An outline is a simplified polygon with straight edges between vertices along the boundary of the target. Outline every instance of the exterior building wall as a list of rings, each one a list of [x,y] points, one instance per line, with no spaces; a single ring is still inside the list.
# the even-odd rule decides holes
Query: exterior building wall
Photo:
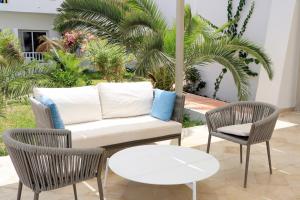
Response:
[[[57,32],[53,31],[53,22],[55,18],[56,14],[50,14],[30,13],[8,12],[1,12],[0,10],[0,29],[4,29],[7,28],[13,30],[14,33],[18,34],[18,30],[37,30],[48,31],[49,35],[51,38],[59,36]]]
[[[8,0],[8,3],[4,3],[0,4],[0,12],[3,11],[17,12],[36,13],[40,13],[53,14],[57,13],[57,9],[63,1],[64,0]]]
[[[271,56],[273,60],[274,78],[272,81],[268,81],[265,72],[261,72],[256,100],[261,101],[269,102],[278,106],[281,108],[288,108],[295,107],[296,103],[297,89],[299,62],[299,55],[300,51],[299,46],[300,40],[299,36],[300,26],[299,27],[300,19],[300,2],[296,0],[288,0],[284,1],[278,0],[273,0],[271,8],[270,19],[268,26],[267,41],[266,39],[265,47],[267,51]]]
[[[254,42],[262,46],[264,45],[266,38],[267,29],[267,25],[269,18],[270,7],[272,0],[265,0],[261,1],[255,1],[256,5],[254,13],[250,21],[246,32],[245,37]],[[200,14],[204,17],[209,20],[213,23],[219,26],[223,25],[227,20],[227,0],[186,0],[186,3],[190,4],[193,10],[194,14]],[[210,64],[206,66],[198,66],[197,68],[200,70],[203,80],[207,82],[207,86],[201,92],[201,94],[211,97],[214,91],[214,84],[215,80],[221,71],[222,66],[218,64]],[[220,86],[220,89],[217,96],[221,99],[232,102],[238,100],[236,87],[233,79],[231,74],[227,73],[224,78]],[[176,3],[172,0],[155,0],[168,22],[170,26],[173,25],[176,19]],[[251,77],[249,85],[250,87],[250,94],[249,100],[254,100],[256,95],[256,91],[258,82],[258,77]],[[247,4],[245,8],[245,11],[249,10],[251,5],[251,1],[247,1]],[[257,72],[260,72],[260,66],[253,66],[252,69]],[[236,3],[239,1],[233,1]]]

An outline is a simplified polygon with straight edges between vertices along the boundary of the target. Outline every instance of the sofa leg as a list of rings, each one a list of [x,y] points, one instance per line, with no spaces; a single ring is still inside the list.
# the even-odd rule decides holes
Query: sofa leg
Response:
[[[181,136],[179,136],[178,139],[178,146],[181,146]]]

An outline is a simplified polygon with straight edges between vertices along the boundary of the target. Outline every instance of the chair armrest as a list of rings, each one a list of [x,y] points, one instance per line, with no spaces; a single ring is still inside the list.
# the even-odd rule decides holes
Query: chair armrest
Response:
[[[174,107],[173,115],[172,116],[172,120],[176,121],[180,123],[183,123],[184,108],[185,104],[185,96],[183,95],[181,96],[177,95],[176,100]]]
[[[209,131],[210,132],[214,132],[220,127],[228,126],[230,125],[234,125],[235,121],[235,118],[232,111],[233,105],[231,104],[214,109],[213,109],[207,112],[206,113],[205,115],[207,124]]]
[[[35,117],[36,125],[37,128],[50,128],[48,129],[54,128],[53,121],[52,121],[50,109],[46,106],[42,104],[38,101],[32,97],[31,96],[30,100],[33,112]]]
[[[271,139],[276,123],[279,116],[279,111],[277,110],[268,117],[266,118],[253,123],[251,129],[248,142],[251,144],[253,144],[268,141]]]

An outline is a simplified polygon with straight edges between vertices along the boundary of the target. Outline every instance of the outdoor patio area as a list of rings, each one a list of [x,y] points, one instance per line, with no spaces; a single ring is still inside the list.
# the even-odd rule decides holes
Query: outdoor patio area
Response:
[[[300,141],[300,113],[294,112],[282,113],[277,123],[275,132],[271,141],[271,151],[273,166],[273,175],[269,175],[266,150],[266,146],[263,144],[254,145],[251,152],[250,160],[248,186],[247,189],[242,188],[242,184],[244,172],[244,164],[239,164],[239,146],[233,143],[214,138],[211,148],[211,154],[215,156],[220,162],[220,171],[212,177],[197,184],[198,194],[198,198],[202,200],[233,200],[237,199],[250,200],[256,199],[267,200],[275,200],[300,199],[300,149],[299,145]],[[104,188],[105,200],[152,200],[156,199],[175,200],[191,199],[191,191],[186,185],[170,186],[155,186],[136,183],[128,181],[110,172],[108,179],[107,186]],[[208,133],[206,125],[183,130],[183,146],[191,147],[205,151],[206,147]],[[7,182],[16,181],[13,184],[9,183],[5,184],[2,179],[7,174],[14,174],[14,169],[7,163],[1,162],[0,167],[1,174],[0,181],[1,185],[0,189],[1,199],[10,200],[16,199],[18,183],[15,175]],[[98,199],[96,179],[78,184],[77,188],[79,199],[87,199],[94,200]],[[72,187],[67,187],[59,190],[41,193],[41,198],[45,200],[57,200],[74,199]],[[32,199],[33,196],[32,191],[24,187],[22,199],[27,200]],[[176,141],[172,142],[176,146]]]

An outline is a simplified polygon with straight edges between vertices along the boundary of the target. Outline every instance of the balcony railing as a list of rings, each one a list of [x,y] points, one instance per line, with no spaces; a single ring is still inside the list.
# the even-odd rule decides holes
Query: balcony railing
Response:
[[[24,52],[23,54],[25,59],[28,61],[36,60],[42,62],[44,61],[44,57],[43,53],[39,52]]]

